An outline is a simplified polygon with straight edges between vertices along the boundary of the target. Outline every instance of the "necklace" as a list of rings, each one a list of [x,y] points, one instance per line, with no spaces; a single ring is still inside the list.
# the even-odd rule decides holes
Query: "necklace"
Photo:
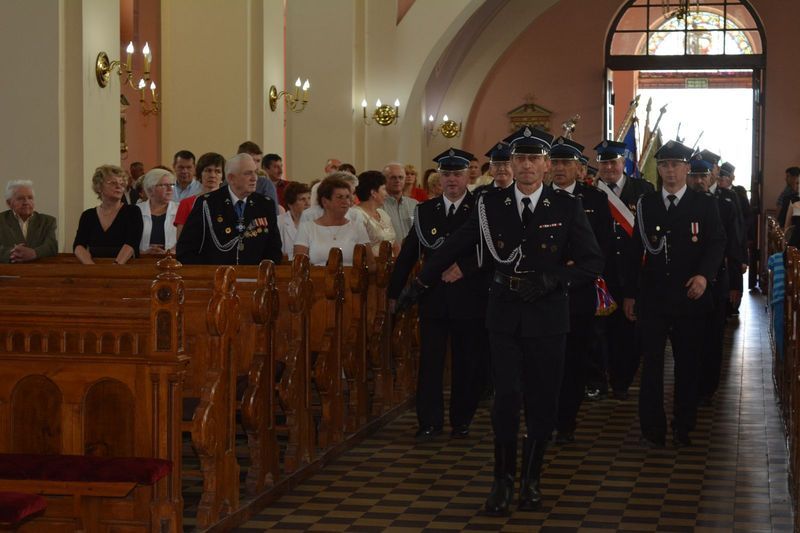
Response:
[[[329,229],[332,236],[333,241],[336,241],[339,233],[341,229],[344,226],[328,226]]]

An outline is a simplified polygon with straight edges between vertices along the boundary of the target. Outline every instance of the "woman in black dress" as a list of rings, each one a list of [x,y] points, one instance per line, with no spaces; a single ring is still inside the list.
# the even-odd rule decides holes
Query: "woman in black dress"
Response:
[[[94,264],[93,258],[102,257],[113,257],[116,264],[123,264],[136,254],[143,228],[142,212],[134,205],[123,204],[122,199],[126,183],[126,178],[123,169],[114,165],[104,165],[97,168],[92,178],[92,186],[102,203],[98,206],[87,210],[82,213],[73,246],[76,257],[84,264]]]

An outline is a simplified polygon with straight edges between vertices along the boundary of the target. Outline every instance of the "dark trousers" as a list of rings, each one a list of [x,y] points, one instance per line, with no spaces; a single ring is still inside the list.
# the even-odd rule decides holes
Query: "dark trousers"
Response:
[[[517,334],[490,332],[489,337],[491,348],[493,382],[495,393],[492,411],[492,422],[496,444],[516,443],[519,426],[520,398],[525,405],[525,420],[528,438],[536,440],[549,440],[556,423],[558,400],[562,378],[565,344],[565,334],[531,338],[523,338]]]
[[[595,318],[593,313],[574,315],[570,317],[571,323],[570,331],[566,337],[566,343],[563,375],[558,404],[558,415],[556,428],[561,432],[574,432],[576,425],[576,420],[584,395],[588,371],[591,345],[594,333],[593,329]]]
[[[606,338],[606,325],[607,317],[595,317],[592,323],[592,329],[587,366],[586,387],[606,393],[608,389],[608,348]]]
[[[711,288],[714,308],[707,317],[707,325],[704,329],[700,366],[700,375],[698,389],[698,396],[712,396],[716,391],[719,385],[723,353],[724,335],[727,311],[729,303],[729,283],[727,279],[727,273],[722,272],[717,281]]]
[[[666,435],[667,422],[664,410],[664,353],[667,337],[671,340],[674,362],[674,379],[675,383],[672,428],[680,432],[689,432],[694,428],[697,402],[697,387],[699,371],[700,347],[704,333],[702,330],[703,316],[640,316],[638,322],[642,341],[643,359],[639,405],[640,426],[643,434],[652,437],[662,438]]]
[[[479,363],[479,349],[485,346],[486,329],[482,318],[457,320],[451,319],[420,318],[420,356],[416,400],[417,417],[420,426],[433,426],[439,428],[443,427],[444,415],[443,378],[448,338],[451,346],[451,390],[449,419],[451,426],[469,425],[477,406],[479,392],[476,388],[476,375]]]
[[[605,335],[607,344],[609,379],[611,386],[614,391],[624,392],[628,390],[634,378],[639,366],[640,352],[635,324],[626,318],[622,309],[622,298],[616,300],[619,306],[615,312],[605,318]]]

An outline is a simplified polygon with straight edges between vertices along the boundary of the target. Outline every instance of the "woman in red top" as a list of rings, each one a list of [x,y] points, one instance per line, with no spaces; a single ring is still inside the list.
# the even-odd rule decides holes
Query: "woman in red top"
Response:
[[[204,154],[198,159],[196,167],[196,176],[201,184],[201,192],[198,194],[205,194],[217,190],[222,184],[224,180],[224,169],[226,161],[224,157],[217,153],[210,152]],[[185,198],[181,201],[178,207],[174,222],[177,234],[176,239],[180,236],[182,230],[194,205],[197,195]]]
[[[404,168],[406,177],[404,187],[403,195],[410,197],[420,202],[422,202],[428,199],[428,195],[425,190],[422,189],[417,186],[417,171],[413,165],[407,164]]]

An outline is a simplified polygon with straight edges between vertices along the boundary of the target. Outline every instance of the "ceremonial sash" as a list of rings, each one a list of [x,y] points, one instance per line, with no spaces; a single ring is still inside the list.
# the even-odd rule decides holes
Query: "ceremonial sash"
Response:
[[[614,219],[625,231],[630,237],[633,234],[634,216],[628,207],[622,201],[602,180],[597,180],[597,188],[607,194],[611,214]]]

